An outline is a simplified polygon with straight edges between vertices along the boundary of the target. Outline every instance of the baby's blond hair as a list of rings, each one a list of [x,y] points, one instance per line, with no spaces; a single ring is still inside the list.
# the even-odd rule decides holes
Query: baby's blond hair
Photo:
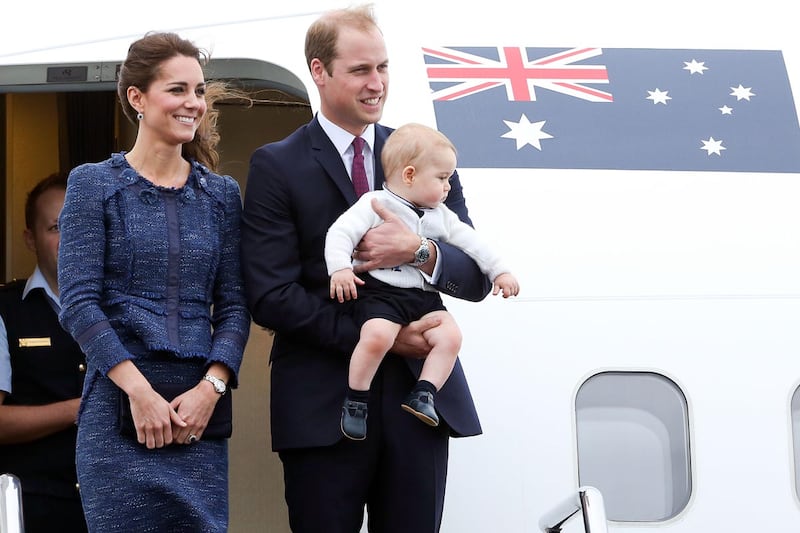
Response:
[[[408,166],[416,166],[426,155],[432,149],[450,148],[457,156],[456,148],[446,136],[437,130],[418,123],[408,123],[395,130],[388,138],[382,150],[381,159],[386,181],[390,184],[395,180],[401,179],[403,169]]]

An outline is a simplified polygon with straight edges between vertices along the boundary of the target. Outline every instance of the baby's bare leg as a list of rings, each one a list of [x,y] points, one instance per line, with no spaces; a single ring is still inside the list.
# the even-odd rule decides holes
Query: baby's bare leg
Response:
[[[369,389],[372,381],[384,356],[392,346],[401,326],[386,319],[376,318],[367,321],[362,325],[359,342],[353,352],[350,363],[349,369],[348,384],[351,389],[364,391]]]
[[[421,373],[420,378],[433,384],[438,391],[444,385],[452,370],[461,347],[462,337],[459,327],[451,314],[446,311],[435,311],[424,316],[435,316],[441,318],[441,324],[424,332],[423,335],[432,348],[424,363]]]

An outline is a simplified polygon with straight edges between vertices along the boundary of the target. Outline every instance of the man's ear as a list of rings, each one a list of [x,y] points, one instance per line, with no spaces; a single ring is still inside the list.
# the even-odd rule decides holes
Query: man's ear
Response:
[[[313,58],[309,66],[313,81],[318,85],[324,84],[325,76],[327,73],[324,65],[319,58]]]
[[[26,246],[31,252],[36,253],[36,247],[33,232],[31,229],[26,228],[23,233],[23,235]]]
[[[402,172],[402,176],[404,184],[411,185],[413,182],[415,175],[415,166],[409,165],[404,168]]]

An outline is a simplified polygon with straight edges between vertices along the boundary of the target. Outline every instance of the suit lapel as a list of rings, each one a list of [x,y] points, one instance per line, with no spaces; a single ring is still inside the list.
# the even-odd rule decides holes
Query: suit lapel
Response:
[[[320,125],[316,115],[309,124],[308,130],[312,149],[314,156],[323,168],[347,201],[349,205],[355,204],[357,198],[350,178],[340,156],[335,147]]]
[[[325,133],[315,116],[309,124],[308,129],[312,149],[316,158],[350,205],[354,204],[357,200],[350,177],[345,168],[340,155],[333,144]],[[380,156],[384,144],[388,136],[393,130],[384,126],[375,124],[375,144],[374,148],[375,160],[375,180],[374,187],[376,191],[381,189],[385,179]]]
[[[379,190],[382,188],[385,178],[380,155],[386,140],[389,135],[393,130],[379,124],[375,124],[375,144],[374,148],[375,158],[375,181],[374,186],[375,190]]]

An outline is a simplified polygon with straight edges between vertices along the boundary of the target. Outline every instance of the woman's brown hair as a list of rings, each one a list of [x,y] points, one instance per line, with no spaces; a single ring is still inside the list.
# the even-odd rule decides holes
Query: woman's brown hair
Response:
[[[120,69],[117,89],[118,97],[125,115],[132,123],[136,124],[137,111],[130,104],[127,97],[127,89],[132,86],[143,92],[147,91],[153,81],[159,76],[161,65],[176,56],[184,56],[196,59],[201,66],[205,66],[210,58],[208,53],[191,42],[174,33],[166,32],[151,32],[130,45],[127,56]],[[215,106],[216,102],[223,99],[244,96],[223,82],[210,80],[206,85],[205,98],[207,105],[207,111],[200,123],[192,141],[183,145],[182,152],[184,157],[194,159],[216,172],[219,162],[219,155],[216,149],[220,137],[217,129],[218,111]]]

